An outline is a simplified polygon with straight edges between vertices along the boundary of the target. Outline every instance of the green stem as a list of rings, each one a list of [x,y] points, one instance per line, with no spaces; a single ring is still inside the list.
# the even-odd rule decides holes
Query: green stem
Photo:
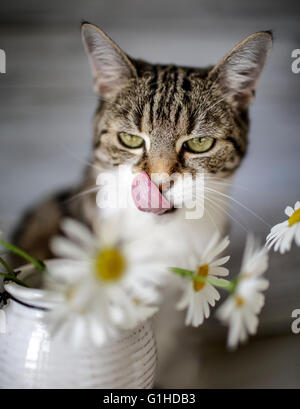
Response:
[[[15,272],[13,270],[6,262],[1,256],[0,258],[0,262],[4,267],[9,274],[15,276]]]
[[[0,272],[0,276],[2,276],[7,279],[15,282],[18,284],[19,284],[25,287],[28,287],[28,285],[24,282],[21,280],[20,280],[13,275]]]
[[[194,272],[192,271],[180,268],[170,267],[172,268],[169,268],[170,271],[174,273],[183,277],[188,277],[192,278],[194,276]]]
[[[211,276],[205,277],[194,276],[192,280],[197,281],[206,282],[216,287],[227,290],[227,291],[232,292],[234,287],[234,283],[228,280]]]
[[[240,278],[239,274],[238,276],[235,277],[231,282],[232,287],[231,292],[234,293],[237,285]]]
[[[42,272],[45,270],[45,266],[44,263],[35,259],[22,250],[15,246],[9,243],[2,239],[0,239],[0,245],[4,246],[5,247],[9,250],[25,259],[26,260],[30,263],[34,265],[36,268]]]

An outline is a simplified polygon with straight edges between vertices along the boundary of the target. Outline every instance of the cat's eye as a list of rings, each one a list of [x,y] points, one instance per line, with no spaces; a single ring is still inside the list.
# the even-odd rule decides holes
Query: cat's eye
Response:
[[[132,135],[124,132],[120,132],[118,135],[118,137],[121,143],[122,144],[126,147],[128,148],[135,149],[142,147],[144,143],[144,139],[141,137],[136,135]]]
[[[214,144],[215,140],[214,138],[208,136],[206,137],[199,137],[190,139],[186,141],[183,145],[184,148],[188,151],[195,153],[202,153],[206,152],[212,148]]]

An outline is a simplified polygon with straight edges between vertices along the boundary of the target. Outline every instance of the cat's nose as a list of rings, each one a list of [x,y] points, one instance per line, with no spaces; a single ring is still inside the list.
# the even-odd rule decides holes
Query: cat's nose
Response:
[[[159,214],[161,214],[172,208],[172,204],[163,196],[161,192],[163,188],[163,184],[160,186],[153,183],[150,178],[146,172],[141,172],[135,176],[132,182],[132,197],[135,204],[138,209],[145,212],[149,212]]]

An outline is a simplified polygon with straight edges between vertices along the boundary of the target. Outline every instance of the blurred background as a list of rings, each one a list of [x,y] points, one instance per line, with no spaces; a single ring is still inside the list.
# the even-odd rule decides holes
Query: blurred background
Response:
[[[56,190],[76,182],[88,157],[92,132],[92,117],[96,104],[89,67],[80,38],[80,20],[84,19],[100,26],[130,55],[154,62],[201,66],[215,63],[245,36],[259,30],[274,30],[275,37],[274,48],[257,90],[256,100],[251,110],[251,125],[249,153],[236,177],[232,196],[265,220],[266,224],[239,205],[232,203],[231,260],[232,271],[238,272],[247,230],[251,230],[264,239],[271,226],[285,219],[284,208],[300,199],[299,159],[300,149],[300,76],[291,72],[292,50],[300,47],[300,1],[229,0],[164,0],[72,0],[44,2],[31,0],[20,2],[16,0],[0,0],[0,48],[5,50],[7,58],[7,74],[0,74],[0,223],[2,232],[9,233],[25,209],[36,201]],[[159,360],[158,386],[187,388],[192,387],[300,387],[300,336],[291,333],[292,311],[300,306],[300,264],[299,249],[294,246],[291,252],[283,256],[272,253],[268,277],[271,281],[257,336],[236,352],[227,352],[225,346],[227,330],[209,319],[200,329],[189,329],[180,349],[170,360]],[[171,325],[165,335],[165,343],[177,337]],[[193,348],[196,330],[200,348]]]

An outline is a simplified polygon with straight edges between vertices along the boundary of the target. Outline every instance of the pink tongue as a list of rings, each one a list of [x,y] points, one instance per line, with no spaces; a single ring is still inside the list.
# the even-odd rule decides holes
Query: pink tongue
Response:
[[[168,200],[163,197],[158,188],[151,180],[146,172],[142,172],[135,176],[132,183],[132,194],[133,200],[138,209],[142,211],[156,213],[162,213],[171,208],[172,206]]]

